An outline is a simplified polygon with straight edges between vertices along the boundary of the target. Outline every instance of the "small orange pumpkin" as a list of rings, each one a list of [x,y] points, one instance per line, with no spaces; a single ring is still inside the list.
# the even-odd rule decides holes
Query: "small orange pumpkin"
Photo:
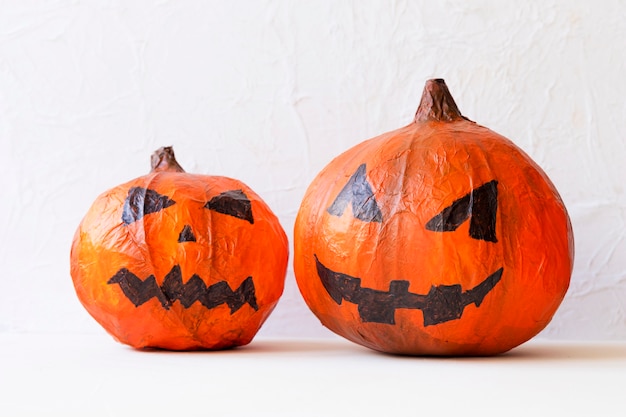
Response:
[[[509,140],[463,117],[442,79],[427,82],[414,122],[405,127],[360,143],[336,158],[318,174],[306,192],[297,216],[294,232],[294,269],[299,289],[308,306],[324,325],[334,332],[356,343],[384,352],[419,355],[490,355],[504,352],[530,339],[549,323],[568,289],[574,254],[573,234],[567,211],[557,191],[541,168]]]
[[[186,173],[176,161],[171,146],[156,151],[152,158],[152,172],[110,190],[98,197],[80,224],[74,238],[71,251],[71,274],[78,298],[87,310],[116,340],[137,348],[150,347],[178,350],[229,348],[249,343],[272,311],[282,294],[288,258],[288,240],[277,218],[259,196],[241,182],[230,178]]]

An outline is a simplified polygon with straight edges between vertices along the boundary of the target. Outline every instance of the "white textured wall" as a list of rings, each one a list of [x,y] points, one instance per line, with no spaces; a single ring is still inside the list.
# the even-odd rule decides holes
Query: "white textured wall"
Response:
[[[276,212],[290,237],[300,200],[314,175],[337,154],[361,141],[411,122],[426,78],[444,77],[464,115],[512,139],[543,167],[559,189],[572,217],[576,240],[576,261],[570,291],[544,336],[557,338],[626,339],[626,144],[626,3],[622,1],[332,1],[8,1],[0,2],[0,331],[21,332],[53,331],[92,332],[101,330],[77,302],[69,274],[69,249],[74,230],[96,196],[108,188],[148,172],[149,153],[163,145],[173,145],[186,171],[237,177],[257,191]],[[266,335],[301,336],[329,335],[307,309],[298,292],[290,266],[284,296],[261,332]]]

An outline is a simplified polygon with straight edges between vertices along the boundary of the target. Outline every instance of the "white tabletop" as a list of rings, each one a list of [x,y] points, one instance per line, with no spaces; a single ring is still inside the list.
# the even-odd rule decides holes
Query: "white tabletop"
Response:
[[[257,338],[248,346],[220,352],[192,352],[138,351],[115,342],[107,335],[27,335],[0,333],[0,415],[152,416],[156,415],[191,416],[464,416],[626,416],[626,342],[595,343],[531,341],[501,356],[486,358],[436,358],[402,357],[378,353],[340,339],[297,340]]]

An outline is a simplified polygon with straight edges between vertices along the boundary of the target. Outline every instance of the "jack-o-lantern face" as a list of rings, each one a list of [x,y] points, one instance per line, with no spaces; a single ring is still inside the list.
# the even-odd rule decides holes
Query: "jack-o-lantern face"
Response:
[[[72,248],[72,276],[79,299],[94,318],[119,341],[137,347],[157,347],[171,349],[218,349],[249,343],[274,307],[282,293],[288,253],[286,236],[274,215],[255,193],[239,181],[230,178],[196,175],[169,168],[155,170],[150,174],[114,188],[98,198],[79,227]]]
[[[573,240],[568,216],[557,192],[540,168],[510,141],[460,116],[442,81],[428,83],[415,123],[360,144],[336,158],[319,174],[307,191],[296,220],[294,266],[298,286],[307,304],[326,327],[352,341],[377,350],[396,353],[442,355],[480,355],[504,352],[531,338],[548,324],[567,290],[573,260]],[[437,109],[447,109],[437,116]]]
[[[464,291],[460,284],[432,286],[426,295],[414,294],[407,291],[411,281],[405,280],[394,280],[389,283],[389,291],[384,292],[360,287],[360,279],[329,270],[316,258],[317,272],[324,287],[338,305],[343,299],[358,305],[359,315],[364,322],[373,322],[395,324],[395,310],[401,308],[422,310],[424,326],[434,325],[461,317],[465,307],[471,304],[480,305],[487,294],[501,279],[503,268],[498,269],[474,287]],[[428,230],[438,232],[455,231],[460,225],[469,219],[469,236],[474,239],[497,242],[495,233],[497,206],[497,181],[493,180],[478,187],[455,201],[427,222],[424,227]],[[351,177],[327,211],[331,215],[342,216],[347,204],[351,205],[354,217],[362,221],[382,222],[383,217],[377,203],[376,198],[365,176],[366,167],[363,163]]]
[[[157,284],[154,274],[142,280],[126,267],[121,268],[106,283],[111,284],[118,284],[126,297],[137,307],[156,297],[163,309],[169,309],[175,301],[179,301],[183,308],[188,308],[198,302],[206,308],[214,308],[221,304],[227,304],[233,314],[247,302],[254,310],[259,310],[256,302],[254,282],[252,276],[248,276],[234,292],[226,280],[207,286],[201,277],[195,272],[185,283],[180,264],[176,262],[165,276],[161,284]],[[131,187],[123,206],[121,220],[127,226],[150,214],[156,213],[175,204],[175,201],[153,190],[140,187]],[[206,203],[203,208],[254,223],[250,202],[242,190],[231,190],[219,194]],[[213,247],[210,243],[208,234],[202,237],[205,242],[199,243],[193,228],[186,222],[178,234],[176,242],[185,246],[198,245],[198,258],[210,259],[208,249]],[[160,231],[156,233],[150,233],[149,237],[156,236],[160,240],[164,233]],[[201,224],[201,231],[212,231],[211,226]],[[189,248],[185,247],[183,260],[188,256]],[[163,222],[160,218],[157,228],[163,227]],[[191,216],[202,218],[201,213]],[[199,269],[197,264],[190,267]],[[155,246],[162,242],[153,242]],[[175,252],[179,255],[180,249]]]

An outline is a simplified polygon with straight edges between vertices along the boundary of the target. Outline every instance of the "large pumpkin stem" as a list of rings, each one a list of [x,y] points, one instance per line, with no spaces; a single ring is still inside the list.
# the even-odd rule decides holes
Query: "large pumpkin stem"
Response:
[[[457,120],[468,120],[460,112],[443,79],[431,79],[426,82],[419,106],[415,116],[415,122],[423,122],[432,121],[449,122]]]
[[[176,172],[185,172],[183,168],[179,165],[175,158],[174,152],[172,147],[162,147],[157,150],[151,155],[151,172],[161,172],[165,171]]]

